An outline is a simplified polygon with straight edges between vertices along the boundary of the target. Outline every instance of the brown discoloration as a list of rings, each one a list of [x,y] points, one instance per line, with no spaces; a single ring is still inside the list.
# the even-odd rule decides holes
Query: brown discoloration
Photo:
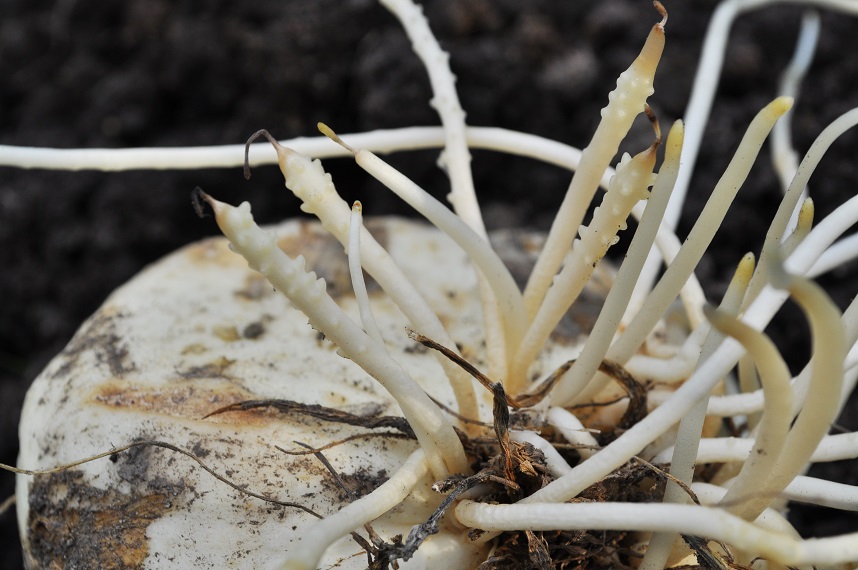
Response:
[[[225,342],[233,342],[238,340],[242,337],[235,326],[215,326],[212,331],[218,338]]]
[[[187,369],[178,371],[178,375],[182,378],[186,380],[208,378],[218,378],[231,379],[227,374],[227,369],[237,361],[227,358],[222,356],[204,365],[191,367]]]
[[[111,374],[117,377],[121,377],[137,368],[129,354],[127,347],[117,332],[116,322],[129,316],[107,304],[103,308],[85,324],[59,356],[66,361],[57,371],[53,378],[66,378],[70,371],[75,369],[79,357],[85,353],[91,352],[99,362],[108,366]]]
[[[299,231],[295,234],[289,234],[278,238],[277,243],[278,247],[291,258],[295,258],[306,253],[309,249],[317,249],[319,240],[324,243],[329,241],[329,236],[320,231],[313,231],[312,225],[303,220],[299,220]]]
[[[228,241],[222,237],[213,237],[188,246],[185,250],[185,254],[187,258],[192,264],[209,265],[215,265],[224,267],[235,266],[246,266],[246,262],[241,257],[230,250],[228,246]]]
[[[266,278],[260,274],[254,272],[247,276],[242,288],[234,292],[234,296],[250,301],[260,300],[266,296],[274,293],[272,285],[268,282]]]
[[[168,387],[151,388],[115,379],[99,385],[91,397],[91,401],[113,408],[140,411],[167,416],[198,420],[214,409],[252,398],[252,394],[233,385],[214,384],[204,385],[190,385],[183,383]],[[226,423],[238,423],[242,424],[257,423],[252,414],[240,415],[224,415],[218,421]]]
[[[196,343],[185,346],[181,352],[182,355],[197,354],[203,354],[209,350],[205,345]]]
[[[328,293],[335,298],[352,291],[346,255],[342,246],[332,235],[321,232],[317,225],[302,221],[299,232],[293,235],[282,237],[278,240],[278,246],[288,255],[293,258],[303,256],[306,262],[306,269],[314,271],[318,277],[325,280]]]
[[[143,491],[139,486],[136,493],[129,495],[94,488],[85,482],[82,472],[74,470],[35,477],[29,497],[28,548],[24,554],[28,568],[92,568],[95,560],[101,569],[141,569],[148,554],[147,527],[176,508],[177,498],[185,489],[174,485]]]
[[[150,525],[173,513],[192,512],[192,505],[208,496],[212,491],[197,491],[192,473],[182,469],[174,469],[173,458],[162,456],[165,449],[193,458],[204,471],[238,493],[236,497],[222,498],[217,507],[242,519],[236,525],[236,532],[259,533],[253,527],[262,523],[261,517],[281,517],[295,508],[318,517],[335,511],[341,489],[327,481],[328,472],[313,458],[291,458],[283,463],[279,455],[261,455],[252,463],[257,468],[270,470],[272,459],[281,469],[275,482],[264,479],[255,483],[267,489],[258,495],[255,485],[248,485],[234,468],[237,457],[230,449],[239,447],[242,442],[228,437],[210,441],[214,449],[197,442],[189,451],[155,440],[140,441],[139,445],[111,455],[104,470],[129,485],[130,492],[120,492],[115,485],[106,490],[92,486],[84,472],[73,470],[35,477],[30,492],[25,551],[27,568],[140,568],[151,565],[163,552],[149,551]],[[362,468],[342,478],[359,496],[371,491],[386,480],[386,473],[369,468]],[[299,502],[279,501],[277,497],[285,480],[294,488],[306,487],[308,492],[301,494]],[[243,548],[214,563],[218,567],[251,553]],[[246,494],[267,503],[261,510],[243,498]],[[177,564],[169,557],[170,568]],[[206,457],[208,466],[201,461]]]
[[[323,231],[316,223],[300,219],[297,231],[280,237],[277,241],[279,248],[292,258],[304,256],[308,270],[315,271],[318,277],[325,279],[329,294],[335,297],[351,293],[351,282],[348,270],[347,259],[343,246],[331,235]],[[229,250],[227,239],[213,238],[190,246],[186,250],[187,258],[193,263],[226,267],[233,266],[246,266],[246,262],[240,256]],[[254,272],[247,277],[243,287],[235,292],[237,296],[250,300],[257,300],[273,292],[272,287],[263,276]],[[384,220],[374,220],[365,224],[382,245],[387,241]],[[367,282],[368,288],[378,287],[373,283]]]

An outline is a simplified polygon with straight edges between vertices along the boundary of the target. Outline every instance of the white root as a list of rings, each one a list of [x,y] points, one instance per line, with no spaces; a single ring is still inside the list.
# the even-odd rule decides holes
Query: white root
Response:
[[[708,316],[714,327],[739,340],[753,358],[763,387],[766,404],[752,451],[721,503],[728,503],[747,494],[753,489],[763,492],[765,483],[783,450],[791,420],[792,394],[789,384],[790,377],[789,369],[772,341],[765,335],[749,327],[730,315],[713,311]],[[752,520],[762,512],[743,503],[726,507],[729,511],[747,520]]]
[[[312,570],[318,567],[319,562],[326,548],[338,539],[379,517],[403,501],[419,482],[429,471],[424,451],[419,449],[412,453],[403,465],[393,476],[370,493],[350,503],[335,513],[308,527],[299,552],[292,553],[278,568],[282,570]]]
[[[360,236],[363,228],[362,205],[358,200],[353,204],[349,228],[348,255],[348,263],[352,286],[359,309],[362,324],[365,332],[378,344],[384,348],[384,341],[373,314],[363,274],[360,252]]]
[[[317,280],[314,273],[305,271],[303,257],[293,260],[278,248],[273,236],[256,226],[250,212],[250,205],[246,202],[236,208],[207,197],[207,200],[214,210],[218,224],[226,236],[251,267],[261,273],[299,309],[310,319],[310,323],[336,344],[342,352],[383,385],[397,401],[426,453],[434,475],[440,478],[452,473],[466,472],[468,468],[462,445],[448,420],[441,411],[397,363],[344,313],[326,293],[324,280]]]
[[[609,349],[631,295],[645,257],[655,238],[678,171],[684,138],[684,124],[678,120],[672,127],[667,138],[664,162],[657,176],[646,208],[630,245],[628,253],[617,275],[614,284],[575,364],[560,381],[551,396],[552,402],[565,402],[580,391],[594,376]]]
[[[443,51],[431,30],[420,6],[409,0],[381,0],[382,4],[398,18],[411,41],[413,49],[423,63],[428,74],[433,93],[430,104],[438,113],[444,129],[444,148],[439,160],[439,165],[445,168],[450,179],[451,189],[448,199],[457,215],[484,240],[488,241],[487,235],[477,199],[470,165],[471,157],[466,136],[465,113],[461,106],[455,86],[456,79],[449,66],[449,54]],[[504,325],[498,304],[488,276],[478,275],[490,373],[496,377],[506,377],[514,349],[508,346],[509,336],[504,334]]]
[[[656,150],[661,141],[659,137],[649,148],[632,158],[626,153],[616,168],[616,173],[603,197],[601,205],[596,208],[590,225],[581,227],[563,268],[555,277],[520,344],[510,374],[512,390],[517,392],[523,389],[527,370],[563,316],[584,288],[598,264],[611,246],[619,240],[618,232],[626,228],[626,221],[634,205],[648,196],[656,157]]]
[[[348,205],[338,194],[329,174],[325,172],[319,160],[311,160],[297,152],[281,145],[272,139],[278,163],[288,189],[302,200],[302,210],[318,217],[323,227],[348,249],[351,215]],[[385,250],[364,227],[360,232],[360,250],[361,264],[406,316],[412,326],[448,346],[455,345],[440,320],[409,279]],[[479,417],[479,409],[470,377],[446,358],[436,355],[450,382],[461,414],[470,417]]]
[[[701,149],[705,129],[707,125],[723,67],[731,27],[736,17],[747,11],[759,9],[769,5],[786,2],[784,0],[723,0],[713,14],[703,42],[703,48],[698,64],[689,101],[684,114],[685,121],[690,125],[687,141],[686,157],[681,168],[674,193],[665,216],[666,230],[675,231],[683,207],[696,161]],[[651,250],[648,256],[639,281],[632,299],[630,317],[641,306],[657,277],[660,266],[659,251]],[[858,4],[850,0],[802,0],[805,5],[834,10],[854,15],[858,14]],[[760,254],[760,265],[769,261]],[[789,209],[785,225],[794,209]],[[806,187],[806,180],[801,188]]]
[[[493,292],[501,318],[505,350],[512,351],[519,345],[527,320],[520,291],[509,271],[488,243],[451,211],[415,183],[374,154],[363,149],[353,151],[357,164],[447,234],[465,251],[487,281]],[[321,129],[335,141],[351,149],[326,126],[320,125]]]
[[[698,452],[696,458],[697,463],[745,462],[754,445],[754,438],[718,437],[720,438],[702,438],[699,443]],[[858,432],[851,432],[842,434],[827,435],[822,439],[809,458],[809,462],[816,463],[858,459]],[[673,447],[669,447],[654,456],[652,461],[656,463],[669,462],[673,451]]]
[[[548,423],[557,429],[569,443],[574,445],[581,458],[586,460],[596,453],[600,447],[596,439],[585,427],[575,415],[561,407],[551,407],[548,412],[547,419]]]
[[[742,550],[749,551],[776,562],[793,566],[805,564],[835,564],[843,561],[858,560],[858,533],[846,534],[831,538],[800,540],[790,535],[765,529],[726,512],[722,509],[692,505],[624,503],[536,503],[504,505],[476,503],[472,501],[464,501],[456,507],[455,513],[459,522],[467,526],[489,531],[522,530],[618,530],[658,532],[679,529],[685,534],[706,537],[710,540],[718,540]]]
[[[654,74],[664,48],[664,27],[662,22],[653,27],[638,57],[628,69],[619,76],[616,89],[609,94],[609,103],[602,111],[602,119],[590,143],[582,152],[581,165],[573,178],[553,223],[545,244],[530,275],[524,294],[528,315],[535,315],[554,276],[561,265],[601,178],[612,157],[616,154],[620,141],[625,137],[635,117],[643,111],[646,100],[652,93]]]
[[[792,99],[779,97],[758,113],[749,127],[730,163],[715,188],[678,254],[624,333],[608,352],[608,359],[623,363],[627,361],[642,344],[648,333],[665,312],[693,271],[714,236],[735,196],[745,179],[765,139],[778,119],[791,108]]]
[[[669,480],[666,485],[663,503],[686,504],[690,499],[685,490],[677,481],[687,486],[692,483],[699,442],[703,432],[708,398],[704,397],[700,399],[680,422],[677,430],[676,441],[670,461],[670,475],[676,480]],[[747,290],[754,268],[754,259],[752,255],[746,255],[739,264],[730,283],[719,308],[723,315],[735,315]],[[665,567],[678,534],[674,532],[654,533],[641,563],[640,570],[659,570]],[[700,350],[699,362],[704,362],[724,338],[717,330],[710,330]]]
[[[649,333],[665,313],[688,279],[711,241],[739,188],[746,177],[761,146],[777,119],[791,107],[791,101],[787,98],[778,98],[760,111],[750,125],[734,156],[677,256],[668,268],[656,287],[649,295],[646,302],[623,333],[611,346],[606,355],[607,359],[621,363],[627,362],[643,343]],[[578,377],[576,385],[564,377],[552,401],[559,403],[570,403],[585,401],[600,390],[604,383],[595,382],[588,388],[590,378]]]

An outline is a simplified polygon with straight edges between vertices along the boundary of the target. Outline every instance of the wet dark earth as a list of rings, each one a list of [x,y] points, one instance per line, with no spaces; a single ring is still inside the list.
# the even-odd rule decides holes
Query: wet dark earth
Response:
[[[112,147],[235,144],[264,127],[280,138],[313,134],[319,120],[343,132],[439,123],[427,102],[430,96],[426,75],[393,17],[371,0],[260,0],[252,3],[149,0],[58,0],[5,0],[0,7],[0,143],[60,147]],[[18,415],[27,385],[111,291],[149,263],[180,246],[217,232],[212,220],[197,220],[188,197],[195,186],[225,201],[251,200],[257,219],[267,223],[299,214],[297,201],[285,191],[275,168],[259,168],[247,183],[238,169],[177,172],[65,173],[0,169],[0,424],[0,462],[15,463]],[[589,140],[618,74],[633,60],[657,14],[646,0],[591,0],[574,2],[491,0],[430,0],[425,3],[430,22],[450,55],[469,125],[503,127],[542,135],[581,147]],[[802,11],[796,6],[751,12],[735,24],[710,125],[705,137],[680,235],[687,232],[755,112],[777,94],[778,76],[791,55]],[[490,228],[524,226],[547,229],[569,179],[569,173],[531,161],[475,151],[473,167],[479,196]],[[857,18],[824,13],[821,41],[793,117],[795,147],[802,154],[825,125],[858,102]],[[744,251],[758,251],[780,192],[765,149],[698,273],[712,300],[718,300],[735,265]],[[684,113],[703,36],[715,1],[668,1],[667,47],[650,101],[664,128]],[[839,140],[810,183],[819,219],[854,193],[858,169],[852,157],[858,138],[852,131]],[[326,161],[345,200],[362,199],[365,215],[412,214],[347,160]],[[790,308],[769,329],[797,370],[809,355],[806,325],[797,310]],[[858,529],[855,515],[796,506],[792,518],[803,534],[822,535]],[[441,198],[446,192],[445,177],[435,166],[435,150],[393,156],[390,161]],[[21,566],[13,512],[0,518],[0,567],[13,569]],[[855,295],[857,267],[852,264],[821,280],[842,307]],[[858,473],[853,465],[824,464],[813,471],[819,476],[855,483]],[[641,120],[622,149],[633,153],[649,145],[652,130]],[[839,423],[848,431],[858,428],[855,400]],[[0,475],[0,499],[13,494],[13,475]]]

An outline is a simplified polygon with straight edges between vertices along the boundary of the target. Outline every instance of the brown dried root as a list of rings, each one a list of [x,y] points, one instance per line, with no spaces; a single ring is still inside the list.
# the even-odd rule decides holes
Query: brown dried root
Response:
[[[542,488],[551,481],[542,452],[530,445],[513,442],[510,438],[510,408],[519,409],[536,405],[548,394],[556,382],[575,361],[567,362],[550,375],[533,393],[514,397],[508,397],[501,382],[494,382],[462,358],[442,345],[410,330],[408,336],[424,345],[443,354],[470,374],[493,394],[493,423],[494,439],[484,442],[498,447],[494,455],[482,455],[481,468],[473,477],[455,476],[435,484],[434,490],[449,493],[427,521],[413,527],[407,538],[394,537],[391,542],[374,541],[377,551],[375,568],[386,568],[397,559],[408,560],[428,537],[438,532],[440,521],[446,511],[466,491],[478,485],[494,485],[498,489],[482,494],[482,500],[504,503],[512,503]],[[498,568],[550,568],[574,565],[583,568],[631,568],[630,559],[636,555],[623,545],[628,533],[571,531],[535,532],[525,530],[501,534],[494,555],[479,567],[483,570]],[[600,501],[628,500],[642,502],[652,501],[664,491],[658,476],[653,484],[652,469],[658,469],[643,463],[627,465],[583,493],[581,500]],[[601,367],[602,371],[618,380],[627,392],[630,403],[619,429],[626,429],[646,415],[646,392],[643,386],[618,365],[606,361]],[[479,439],[465,439],[465,448],[475,451]],[[472,539],[482,534],[477,530],[471,530]]]
[[[415,438],[415,434],[405,418],[397,416],[381,416],[376,413],[365,415],[357,415],[344,411],[316,404],[306,404],[289,400],[265,399],[263,400],[251,400],[235,403],[215,410],[205,415],[203,419],[228,412],[241,411],[262,408],[272,408],[284,414],[304,414],[323,421],[345,424],[370,429],[392,428],[411,438]]]

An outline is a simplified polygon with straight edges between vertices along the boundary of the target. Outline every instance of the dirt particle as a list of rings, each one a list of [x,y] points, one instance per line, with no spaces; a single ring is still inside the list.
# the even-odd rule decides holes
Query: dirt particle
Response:
[[[148,526],[171,511],[177,503],[172,496],[176,490],[126,495],[94,488],[85,482],[81,471],[66,471],[47,475],[36,476],[30,493],[29,536],[29,547],[25,554],[27,566],[33,568],[90,568],[95,559],[104,570],[142,568],[149,551],[146,531]]]
[[[242,336],[247,339],[257,339],[265,333],[265,329],[264,325],[260,322],[255,322],[248,325],[244,328],[242,332]]]
[[[111,374],[117,377],[122,377],[128,373],[136,370],[136,366],[129,356],[129,352],[117,331],[116,321],[128,317],[124,313],[112,311],[106,306],[84,326],[75,336],[61,354],[66,361],[55,374],[54,378],[66,377],[74,369],[78,359],[83,353],[92,352],[99,362],[108,366]]]

